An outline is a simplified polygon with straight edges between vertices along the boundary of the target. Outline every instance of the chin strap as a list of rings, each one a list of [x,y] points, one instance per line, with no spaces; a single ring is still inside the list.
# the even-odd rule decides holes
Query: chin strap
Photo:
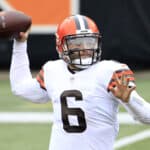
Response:
[[[72,65],[68,65],[68,69],[71,73],[75,74],[75,73],[83,70],[85,69],[78,68]]]

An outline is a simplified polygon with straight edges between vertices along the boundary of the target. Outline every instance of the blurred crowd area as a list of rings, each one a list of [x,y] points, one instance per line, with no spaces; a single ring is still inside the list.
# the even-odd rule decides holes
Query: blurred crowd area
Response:
[[[17,9],[24,11],[28,14],[30,14],[33,19],[33,23],[32,26],[37,25],[34,21],[34,17],[36,18],[39,13],[39,9],[44,9],[47,10],[48,14],[41,13],[42,17],[39,19],[41,25],[44,25],[44,19],[40,19],[43,17],[47,17],[50,27],[48,30],[42,26],[31,33],[28,42],[28,50],[30,62],[31,69],[39,70],[44,63],[49,60],[54,60],[58,58],[58,55],[56,51],[55,40],[55,33],[57,26],[60,22],[62,20],[68,15],[79,13],[91,17],[96,22],[100,30],[102,37],[102,59],[113,59],[125,63],[130,66],[131,70],[150,70],[150,25],[150,11],[149,7],[150,5],[150,1],[146,1],[136,0],[138,1],[124,0],[120,1],[120,0],[113,1],[103,0],[97,0],[94,2],[90,0],[70,0],[72,5],[67,5],[68,0],[64,0],[64,5],[60,6],[58,11],[58,3],[51,1],[47,0],[43,2],[42,8],[39,1],[34,4],[35,9],[30,9],[30,13],[26,7],[30,7],[31,5],[25,5],[26,1],[13,0],[13,5],[10,0],[7,0],[8,4],[4,1],[0,1],[0,6],[1,10],[8,10],[17,5]],[[4,39],[0,39],[0,69],[9,69],[11,59],[12,47],[12,40]],[[51,13],[52,9],[51,9],[46,6],[52,6],[45,3],[53,3],[53,9],[56,13]],[[31,0],[31,4],[36,0]],[[57,16],[52,14],[56,14],[59,13]],[[38,13],[32,13],[37,12]]]

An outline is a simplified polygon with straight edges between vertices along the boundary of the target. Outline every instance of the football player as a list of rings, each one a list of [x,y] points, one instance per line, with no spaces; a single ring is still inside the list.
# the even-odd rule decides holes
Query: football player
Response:
[[[68,17],[62,21],[58,27],[56,33],[56,48],[59,55],[60,59],[46,62],[41,69],[36,78],[33,79],[29,68],[29,61],[27,51],[27,40],[29,32],[24,33],[20,33],[20,38],[14,40],[10,74],[10,79],[12,92],[17,95],[36,103],[44,103],[51,100],[54,112],[54,118],[50,142],[49,150],[112,150],[115,139],[118,133],[119,126],[117,118],[118,108],[119,104],[123,105],[133,117],[141,122],[150,124],[150,104],[145,101],[142,97],[138,95],[135,89],[136,87],[135,81],[133,73],[127,65],[113,60],[105,60],[101,61],[101,49],[102,39],[100,31],[94,21],[89,17],[81,15],[74,15]]]

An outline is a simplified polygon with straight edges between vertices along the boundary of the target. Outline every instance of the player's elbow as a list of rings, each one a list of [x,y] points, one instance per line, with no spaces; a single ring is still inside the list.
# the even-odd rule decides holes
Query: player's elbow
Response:
[[[23,85],[19,84],[15,83],[17,84],[11,84],[11,92],[15,95],[21,97],[23,97],[25,94],[25,89]]]
[[[12,87],[11,90],[13,94],[24,99],[25,100],[30,101],[34,103],[46,103],[50,100],[49,99],[47,96],[43,95],[38,95],[34,93],[31,94],[28,90],[24,89],[21,89],[19,85],[17,88],[17,85],[16,87]]]
[[[21,92],[20,91],[17,87],[13,86],[12,88],[11,86],[11,91],[14,95],[19,96],[21,96]]]

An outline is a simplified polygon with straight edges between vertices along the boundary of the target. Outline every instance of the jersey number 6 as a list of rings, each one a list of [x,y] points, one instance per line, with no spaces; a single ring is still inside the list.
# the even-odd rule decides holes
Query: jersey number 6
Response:
[[[70,132],[83,132],[86,128],[86,124],[85,115],[82,109],[80,108],[71,108],[73,107],[69,108],[67,105],[67,98],[72,97],[74,97],[76,101],[81,101],[83,100],[82,95],[82,93],[80,91],[76,90],[66,90],[68,91],[64,91],[61,95],[61,107],[62,117],[63,127],[65,131]],[[77,116],[78,121],[78,125],[70,125],[69,120],[69,115]]]

